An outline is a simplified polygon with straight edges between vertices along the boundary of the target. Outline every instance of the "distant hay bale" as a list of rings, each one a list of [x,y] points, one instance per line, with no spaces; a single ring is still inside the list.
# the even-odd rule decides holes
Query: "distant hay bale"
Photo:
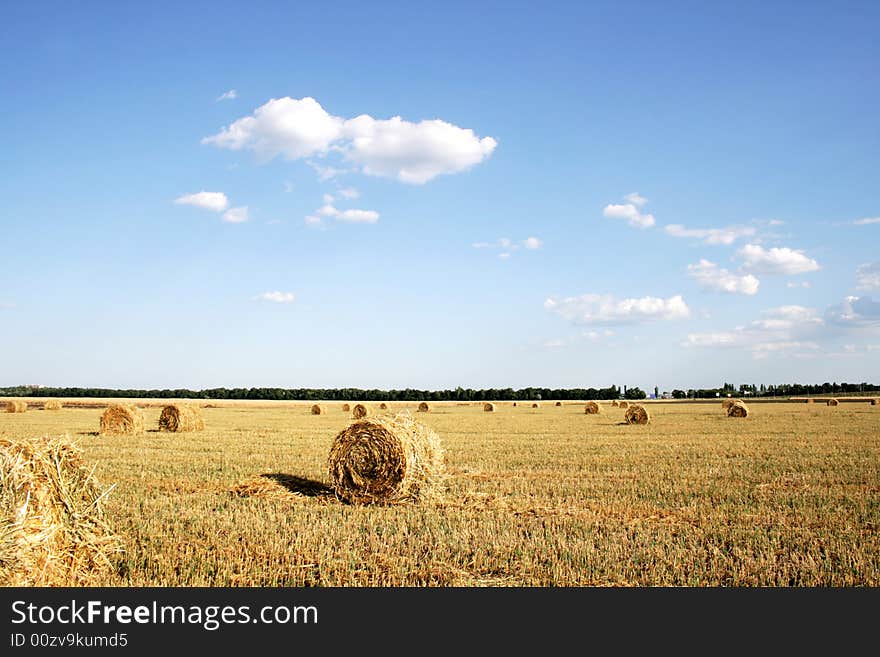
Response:
[[[196,406],[185,404],[171,404],[164,407],[160,415],[158,426],[160,431],[175,432],[182,432],[199,431],[204,430],[204,421],[201,414],[201,409]]]
[[[326,409],[322,406],[318,404],[312,405],[310,410],[312,415],[321,415],[326,413]]]
[[[628,402],[624,401],[620,401],[618,405],[619,407],[620,408],[625,409],[629,407]]]
[[[618,407],[619,405],[618,401],[616,400],[612,400],[612,407]]]
[[[741,400],[736,400],[726,408],[727,417],[731,417],[744,418],[749,416],[749,410],[745,403]]]
[[[535,402],[530,406],[533,408],[539,408],[540,406],[540,404],[536,402]]]
[[[347,403],[346,403],[342,405],[341,410],[344,412],[350,412],[351,410],[351,406]]]
[[[873,406],[880,405],[880,400],[876,399],[872,399],[869,404]]]
[[[827,399],[826,405],[829,406],[838,406],[840,401],[834,398],[833,398],[828,400]]]
[[[28,406],[27,402],[20,400],[11,400],[6,402],[6,413],[23,413],[28,410]]]
[[[561,401],[557,401],[555,404],[556,407],[560,407],[564,405],[563,404]]]
[[[493,412],[495,411],[495,407],[494,403],[489,402],[485,402],[483,405],[483,411],[486,412]]]
[[[428,412],[430,411],[430,407],[428,403],[423,401],[418,406],[417,411],[420,412]]]
[[[61,410],[63,407],[62,401],[51,399],[44,402],[43,406],[43,410]]]
[[[643,425],[649,423],[650,417],[647,409],[643,406],[633,404],[635,405],[628,405],[624,418],[627,424],[636,424]]]
[[[103,503],[112,488],[104,488],[94,479],[92,469],[85,467],[81,459],[81,449],[67,436],[20,439],[0,438],[0,586],[86,586],[96,584],[97,576],[112,570],[111,555],[121,550],[121,542],[113,533],[104,517]]]
[[[515,407],[517,407],[517,402],[513,402],[512,406]]]
[[[599,404],[594,401],[590,401],[585,404],[585,414],[600,414],[600,408]]]
[[[357,420],[344,429],[335,437],[328,459],[330,482],[336,496],[344,502],[355,504],[394,504],[441,500],[444,474],[444,456],[438,435],[429,428],[416,422],[410,414],[405,411],[394,416],[384,416]]]
[[[141,433],[144,429],[144,418],[141,409],[133,405],[117,404],[108,406],[102,415],[100,422],[100,433],[104,435],[117,435]]]
[[[357,403],[352,409],[352,417],[355,419],[360,419],[371,415],[371,409],[366,405],[361,403]]]
[[[814,404],[814,399],[810,398],[809,398],[804,402],[807,404]]]
[[[387,404],[383,402],[384,403],[380,403],[379,408],[381,410],[388,410],[388,406]]]

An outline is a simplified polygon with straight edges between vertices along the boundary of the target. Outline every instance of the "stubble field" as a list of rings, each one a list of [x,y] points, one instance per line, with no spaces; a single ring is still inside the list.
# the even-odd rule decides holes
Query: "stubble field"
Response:
[[[753,403],[748,419],[727,418],[718,403],[647,404],[653,419],[647,427],[622,425],[623,411],[603,402],[600,415],[584,416],[582,404],[544,405],[540,408],[502,403],[490,414],[477,405],[433,404],[430,413],[415,413],[416,404],[392,404],[389,413],[405,409],[438,433],[446,453],[447,491],[442,503],[391,507],[362,507],[340,504],[327,487],[327,456],[334,437],[351,420],[338,403],[327,403],[328,414],[311,416],[308,404],[226,404],[204,409],[205,431],[174,434],[156,431],[161,405],[145,408],[147,430],[139,436],[98,436],[101,408],[77,408],[0,415],[0,437],[68,434],[79,441],[101,484],[116,484],[106,503],[108,518],[125,543],[112,574],[94,583],[106,586],[716,586],[880,586],[880,406],[849,402],[836,407],[798,403]]]

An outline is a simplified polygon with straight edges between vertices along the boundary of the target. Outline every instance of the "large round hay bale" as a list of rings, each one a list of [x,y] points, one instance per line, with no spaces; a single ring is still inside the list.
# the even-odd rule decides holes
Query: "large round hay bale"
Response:
[[[611,406],[614,407],[618,407],[619,405],[618,401],[616,400],[612,400]]]
[[[0,438],[0,580],[0,586],[81,586],[96,585],[97,577],[111,570],[111,558],[121,545],[104,518],[103,504],[110,489],[103,489],[93,476],[93,470],[82,463],[80,448],[68,437],[46,437],[36,439],[20,439]]]
[[[735,401],[727,407],[727,416],[732,417],[743,418],[748,417],[749,410],[745,403],[739,399]]]
[[[629,405],[628,402],[624,401],[620,401],[618,405],[620,409],[621,408],[624,409],[628,408]]]
[[[495,411],[495,407],[494,403],[489,402],[485,402],[483,405],[483,411],[486,412],[493,412]]]
[[[599,414],[601,410],[599,404],[594,401],[590,401],[585,404],[585,414]]]
[[[829,406],[838,406],[840,402],[836,399],[832,398],[832,399],[827,400],[826,405]]]
[[[164,407],[160,415],[158,426],[160,431],[175,432],[182,432],[199,431],[204,430],[204,421],[199,408],[188,404],[171,404]]]
[[[322,406],[318,404],[312,404],[310,411],[312,415],[321,415],[326,413],[326,409]]]
[[[420,412],[428,412],[430,411],[430,407],[428,403],[424,401],[422,401],[418,406],[417,411]]]
[[[628,405],[624,418],[627,424],[636,424],[643,425],[648,423],[650,419],[648,411],[644,406],[632,404],[634,405]]]
[[[141,409],[133,405],[119,404],[113,404],[108,407],[102,415],[100,422],[100,433],[107,435],[120,435],[141,433],[144,428],[144,418]]]
[[[344,403],[341,407],[341,410],[344,412],[349,412],[351,411],[351,407],[348,403]]]
[[[723,410],[727,411],[731,405],[737,401],[739,401],[731,398],[727,398],[721,401],[721,403]]]
[[[388,406],[386,403],[382,402],[381,404],[380,402],[379,409],[382,410],[388,410]]]
[[[371,415],[371,409],[366,405],[361,403],[357,403],[352,408],[352,417],[355,419],[360,419]]]
[[[335,438],[329,454],[329,473],[331,485],[337,497],[344,502],[356,504],[393,504],[439,499],[442,495],[444,456],[438,435],[428,427],[416,422],[408,412],[393,415],[357,420],[341,431]]]
[[[20,400],[10,400],[6,402],[6,413],[23,413],[28,410],[28,406],[27,402]]]
[[[63,406],[62,402],[58,400],[53,399],[49,399],[44,402],[43,406],[43,410],[61,410]]]

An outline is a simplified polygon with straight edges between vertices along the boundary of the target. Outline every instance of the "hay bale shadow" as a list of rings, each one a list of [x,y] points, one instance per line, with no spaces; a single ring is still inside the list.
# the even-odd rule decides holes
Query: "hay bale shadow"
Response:
[[[292,493],[312,497],[316,497],[335,496],[332,488],[321,482],[293,475],[278,473],[267,473],[259,475],[263,478],[273,481],[286,489]]]
[[[90,436],[99,436],[101,432],[97,431],[80,431],[75,433],[77,433],[77,435]]]

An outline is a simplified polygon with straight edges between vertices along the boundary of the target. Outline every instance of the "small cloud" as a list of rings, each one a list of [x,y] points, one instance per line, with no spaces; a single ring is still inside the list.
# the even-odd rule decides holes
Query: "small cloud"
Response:
[[[340,189],[337,194],[342,198],[347,200],[351,200],[359,198],[360,194],[358,190],[353,188],[348,188]]]
[[[798,282],[788,282],[786,285],[787,288],[792,289],[800,288],[807,289],[811,288],[811,283],[808,281],[802,281]]]
[[[692,264],[687,266],[688,275],[693,278],[705,289],[734,294],[756,295],[761,281],[751,274],[743,275],[738,275],[718,266],[714,263],[705,259],[701,259],[698,264]]]
[[[784,225],[785,222],[781,220],[772,219],[767,222],[768,227],[769,226],[779,226]]]
[[[216,102],[227,100],[233,100],[237,98],[237,91],[234,89],[230,89],[219,96],[216,100]]]
[[[576,324],[625,324],[659,320],[678,320],[690,317],[691,312],[681,295],[676,295],[667,299],[651,297],[616,299],[613,295],[586,294],[581,296],[558,299],[551,297],[545,301],[543,308]]]
[[[853,223],[856,225],[861,225],[880,224],[880,217],[874,217],[870,218],[864,218],[856,220]]]
[[[376,223],[380,216],[378,212],[371,210],[349,209],[340,212],[336,215],[336,219],[340,221],[352,223]]]
[[[640,195],[636,192],[633,192],[624,196],[624,199],[629,203],[638,207],[644,206],[649,200]]]
[[[230,223],[240,223],[248,221],[249,217],[248,206],[242,206],[228,209],[223,215],[223,221]]]
[[[485,242],[478,242],[472,244],[473,249],[474,248],[481,249],[490,248],[494,246],[493,244]]]
[[[227,208],[229,204],[228,197],[222,192],[213,192],[201,191],[196,193],[184,195],[173,200],[174,204],[183,205],[190,205],[210,210],[216,212],[221,212]]]
[[[333,203],[335,199],[334,199],[333,195],[326,193],[323,196],[323,202],[328,205]]]
[[[340,175],[351,171],[348,169],[342,169],[329,166],[325,166],[309,160],[305,162],[317,173],[319,180],[323,182],[334,179]]]
[[[552,339],[544,342],[543,346],[546,348],[560,348],[566,346],[565,341],[561,339]]]
[[[527,249],[533,250],[541,248],[543,244],[542,240],[536,237],[529,237],[522,241],[522,245]]]
[[[864,264],[857,267],[856,272],[857,285],[859,289],[868,290],[880,289],[880,261],[872,263]]]
[[[698,239],[703,243],[709,245],[730,245],[738,239],[755,235],[756,231],[754,227],[737,225],[721,228],[689,229],[682,225],[678,224],[669,224],[664,227],[665,232],[672,237]]]
[[[655,217],[651,214],[642,214],[639,208],[644,204],[647,200],[635,194],[639,202],[635,204],[630,197],[634,194],[631,194],[625,199],[631,202],[624,204],[609,204],[603,210],[603,217],[615,219],[624,219],[628,222],[630,226],[641,228],[651,228],[655,223]]]
[[[508,252],[503,252],[498,255],[498,259],[506,260],[510,258],[511,254]]]
[[[742,269],[754,273],[792,275],[810,272],[820,269],[818,262],[807,256],[801,251],[785,247],[775,247],[767,249],[755,244],[747,244],[737,252],[737,256],[743,260]]]
[[[294,303],[296,296],[291,292],[271,291],[259,294],[258,296],[254,298],[256,300],[282,304]]]
[[[880,324],[880,302],[876,302],[870,297],[847,296],[842,303],[828,308],[825,317],[829,322],[839,326],[858,327],[874,326]]]
[[[304,217],[304,221],[306,225],[312,227],[317,227],[325,225],[323,221],[319,216],[309,215]]]

